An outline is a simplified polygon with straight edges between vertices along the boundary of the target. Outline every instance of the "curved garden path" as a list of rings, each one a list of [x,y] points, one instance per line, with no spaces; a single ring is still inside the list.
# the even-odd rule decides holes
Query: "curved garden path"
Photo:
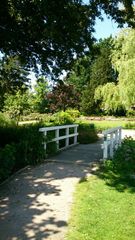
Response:
[[[102,141],[97,142],[99,143],[86,145],[78,145],[75,147],[65,151],[48,160],[48,162],[35,167],[29,167],[23,170],[22,172],[15,175],[6,182],[0,186],[0,239],[5,240],[64,240],[67,228],[70,210],[72,202],[73,193],[76,183],[82,178],[89,176],[91,171],[90,163],[94,161],[99,161],[102,157],[102,152],[101,147]]]

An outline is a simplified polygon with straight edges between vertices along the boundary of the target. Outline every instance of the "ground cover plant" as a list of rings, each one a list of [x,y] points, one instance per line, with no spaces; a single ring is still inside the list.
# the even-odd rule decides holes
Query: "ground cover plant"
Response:
[[[113,160],[109,160],[105,161],[103,165],[99,169],[96,174],[87,179],[82,179],[78,185],[74,197],[74,203],[72,207],[72,211],[71,216],[69,223],[69,229],[66,240],[100,240],[98,239],[107,240],[115,240],[113,239],[122,240],[133,240],[135,235],[135,204],[134,206],[135,198],[135,154],[135,141],[129,138],[125,139],[121,147],[119,148],[114,157]]]

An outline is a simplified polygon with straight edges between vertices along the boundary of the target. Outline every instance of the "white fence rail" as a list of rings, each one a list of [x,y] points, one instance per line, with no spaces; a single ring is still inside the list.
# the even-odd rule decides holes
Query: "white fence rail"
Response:
[[[55,137],[49,141],[45,141],[44,144],[44,148],[46,151],[47,145],[47,143],[54,142],[56,142],[57,146],[57,150],[61,150],[65,149],[69,147],[77,144],[77,139],[78,133],[77,128],[78,130],[78,125],[76,124],[72,125],[68,125],[58,126],[48,127],[40,128],[39,131],[43,133],[47,140],[47,133],[50,131],[55,131]],[[59,142],[61,141],[59,140],[62,140],[65,139],[65,146],[60,148]],[[65,129],[65,134],[61,136],[60,135],[60,131],[61,129]],[[70,142],[70,138],[73,138],[73,142],[71,145]],[[70,134],[70,129],[73,129],[73,132],[71,133]]]
[[[121,135],[122,127],[115,127],[117,128],[112,128],[104,131],[102,132],[104,137],[103,150],[103,159],[112,158],[114,154],[114,151],[119,147],[117,146],[121,145]]]

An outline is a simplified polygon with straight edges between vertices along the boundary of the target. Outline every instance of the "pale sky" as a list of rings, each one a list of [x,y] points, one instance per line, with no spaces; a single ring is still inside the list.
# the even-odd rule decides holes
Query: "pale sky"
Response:
[[[109,37],[110,35],[114,36],[121,30],[117,28],[118,25],[112,20],[110,19],[112,18],[108,19],[107,17],[104,13],[103,11],[103,15],[104,21],[102,21],[97,18],[95,27],[95,31],[94,36],[96,39],[105,38]],[[89,0],[84,0],[84,1],[86,4],[89,3]]]
[[[121,29],[117,28],[118,25],[112,20],[107,18],[105,14],[104,15],[104,20],[102,23],[100,19],[97,19],[95,27],[95,31],[94,35],[96,39],[105,38],[109,37],[111,35],[114,37],[120,30]]]

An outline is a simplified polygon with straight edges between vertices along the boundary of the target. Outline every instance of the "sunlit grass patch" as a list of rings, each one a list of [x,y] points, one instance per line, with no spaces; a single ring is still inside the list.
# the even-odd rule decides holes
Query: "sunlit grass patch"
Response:
[[[100,120],[102,121],[96,120],[98,121],[94,120],[82,120],[83,123],[90,124],[94,124],[95,128],[97,131],[101,131],[109,128],[113,128],[116,127],[121,126],[126,129],[135,129],[135,121],[121,120]]]
[[[113,239],[120,240],[134,240],[135,234],[135,193],[131,193],[130,191],[126,190],[122,192],[116,190],[117,189],[107,185],[105,181],[97,177],[93,176],[86,181],[79,183],[76,190],[74,198],[74,204],[73,204],[71,217],[69,223],[69,229],[66,240],[115,240]]]

